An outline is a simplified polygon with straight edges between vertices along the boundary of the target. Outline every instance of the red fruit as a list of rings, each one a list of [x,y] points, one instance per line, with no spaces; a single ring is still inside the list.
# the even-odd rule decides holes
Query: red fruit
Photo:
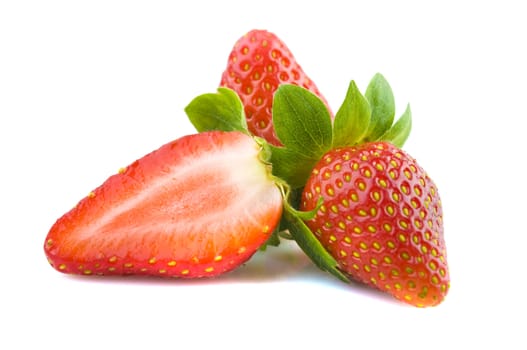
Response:
[[[435,184],[413,158],[391,144],[383,142],[374,142],[355,147],[336,149],[327,153],[315,167],[306,185],[302,196],[301,209],[307,211],[315,209],[320,195],[324,198],[323,204],[317,212],[315,218],[306,223],[330,254],[337,260],[341,269],[355,279],[389,293],[401,300],[416,306],[431,306],[440,303],[446,295],[449,288],[449,276],[443,232],[442,206]]]
[[[109,178],[57,221],[50,230],[44,244],[45,252],[51,265],[60,272],[89,275],[108,275],[137,274],[182,277],[215,276],[235,268],[248,259],[270,236],[279,221],[282,210],[281,195],[272,178],[268,166],[260,160],[260,147],[251,137],[239,132],[223,132],[215,131],[183,137],[167,144],[138,160]]]
[[[228,64],[222,76],[220,86],[227,87],[237,92],[243,103],[249,130],[255,135],[263,138],[270,143],[277,146],[281,145],[273,128],[272,115],[272,103],[274,93],[280,84],[294,84],[304,87],[318,96],[328,105],[316,86],[303,71],[286,45],[274,34],[264,30],[252,30],[238,40],[229,56]]]

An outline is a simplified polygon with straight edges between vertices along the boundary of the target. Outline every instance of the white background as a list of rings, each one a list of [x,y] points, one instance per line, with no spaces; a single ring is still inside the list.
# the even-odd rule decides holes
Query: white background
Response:
[[[0,3],[0,266],[0,349],[47,348],[51,349],[280,348],[438,349],[467,346],[525,350],[526,288],[526,222],[525,129],[527,89],[526,17],[520,1],[443,1],[435,3],[422,1],[239,1],[4,1]],[[126,278],[86,278],[61,275],[49,267],[43,252],[44,239],[52,223],[87,193],[120,168],[169,141],[194,131],[182,109],[197,94],[215,91],[233,43],[252,28],[269,29],[283,39],[336,111],[352,78],[363,91],[376,71],[385,75],[394,90],[399,115],[410,101],[414,119],[412,134],[405,147],[434,178],[443,200],[446,238],[452,288],[444,303],[435,308],[417,309],[359,285],[346,286],[317,270],[292,244],[270,251],[266,257],[258,256],[236,272],[214,280],[190,281]]]

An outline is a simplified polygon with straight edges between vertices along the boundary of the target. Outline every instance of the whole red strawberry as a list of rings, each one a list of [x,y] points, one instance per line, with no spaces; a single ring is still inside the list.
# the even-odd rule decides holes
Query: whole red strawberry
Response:
[[[54,223],[45,240],[44,247],[49,263],[60,272],[89,275],[110,275],[137,274],[179,277],[194,277],[215,276],[233,269],[250,258],[271,235],[280,219],[282,208],[281,194],[270,174],[269,166],[262,160],[261,146],[245,133],[215,131],[183,137],[167,144],[138,160],[109,178]]]
[[[249,131],[255,135],[263,138],[273,145],[282,145],[273,128],[272,113],[273,95],[280,84],[294,84],[308,89],[327,103],[312,80],[306,75],[286,45],[273,33],[263,30],[252,30],[238,40],[229,56],[228,63],[221,79],[220,86],[227,87],[237,92],[241,99],[244,107]]]
[[[443,222],[441,201],[435,184],[413,158],[388,142],[372,142],[353,147],[338,148],[327,152],[313,170],[302,195],[301,209],[307,211],[315,209],[319,198],[323,196],[323,203],[312,220],[305,222],[326,249],[335,259],[342,270],[357,280],[376,287],[410,304],[421,307],[437,305],[443,300],[449,290],[449,275],[446,258],[446,250],[443,235]]]

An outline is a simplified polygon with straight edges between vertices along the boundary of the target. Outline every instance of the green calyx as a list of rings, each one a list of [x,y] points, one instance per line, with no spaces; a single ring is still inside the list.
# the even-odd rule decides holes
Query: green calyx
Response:
[[[338,110],[333,121],[327,108],[320,98],[309,91],[296,85],[282,85],[276,90],[273,101],[273,123],[276,134],[283,146],[278,147],[268,143],[263,139],[255,137],[255,141],[262,147],[261,160],[270,165],[277,185],[282,190],[284,213],[279,226],[262,249],[270,245],[278,245],[281,238],[294,239],[300,247],[319,268],[330,273],[342,281],[349,282],[348,277],[340,271],[338,263],[326,250],[304,222],[312,219],[318,208],[310,212],[298,211],[300,195],[316,163],[331,149],[358,145],[366,142],[379,141],[389,142],[401,148],[410,134],[412,120],[409,104],[399,119],[394,124],[395,114],[395,106],[393,93],[389,84],[381,74],[376,74],[371,80],[364,95],[359,90],[354,81],[350,82],[344,101]],[[198,132],[217,130],[226,131],[239,131],[249,134],[242,102],[237,94],[228,88],[220,87],[217,92],[200,95],[191,101],[185,110],[191,122]]]

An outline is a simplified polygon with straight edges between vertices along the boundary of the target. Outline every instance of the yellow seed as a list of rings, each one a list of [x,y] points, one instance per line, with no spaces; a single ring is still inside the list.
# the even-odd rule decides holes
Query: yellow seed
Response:
[[[154,264],[156,262],[156,258],[154,257],[153,257],[149,259],[148,262],[150,264]]]
[[[46,246],[49,247],[51,247],[53,245],[53,241],[52,239],[48,239],[46,242]]]
[[[400,290],[402,289],[402,285],[400,283],[396,282],[394,285],[394,286],[396,290]]]
[[[85,275],[91,275],[92,273],[92,271],[90,270],[84,270],[83,273]]]
[[[345,236],[344,239],[345,242],[349,244],[352,242],[351,238],[347,236]]]
[[[364,217],[368,215],[366,211],[362,209],[361,208],[358,212],[359,215]]]
[[[417,196],[421,196],[422,192],[421,189],[417,186],[414,187],[414,192]]]
[[[108,270],[109,272],[113,272],[117,269],[114,267],[109,267]]]
[[[390,264],[393,262],[391,258],[389,256],[385,256],[383,259],[385,263]]]
[[[410,215],[410,211],[408,207],[404,207],[402,211],[404,216],[408,217]]]
[[[373,245],[374,249],[379,251],[380,249],[381,251],[381,246],[380,243],[376,242],[375,242],[371,245]]]
[[[162,269],[158,270],[158,273],[162,274],[166,273],[166,269]]]
[[[118,174],[122,174],[126,172],[127,168],[126,167],[122,167],[118,169]]]
[[[335,213],[338,213],[339,211],[337,206],[336,205],[332,205],[331,207],[331,211]]]
[[[356,193],[352,193],[350,199],[354,202],[358,202],[359,199],[357,194]]]
[[[422,247],[421,245],[421,250],[423,254],[426,254],[428,252],[428,248],[424,245]]]
[[[374,217],[377,215],[377,209],[374,207],[373,206],[370,210],[370,214],[373,218]]]
[[[371,267],[368,265],[364,265],[364,267],[363,267],[365,271],[365,272],[370,273],[371,271]]]
[[[349,201],[347,199],[343,199],[341,202],[343,206],[347,208],[348,206],[349,208]]]
[[[393,167],[397,168],[398,167],[398,163],[394,160],[392,159],[391,161],[390,159],[390,163]]]
[[[384,171],[384,167],[381,163],[377,163],[375,166],[377,170],[382,171]]]
[[[347,254],[344,250],[340,250],[340,253],[341,257],[346,257],[347,255]]]
[[[117,261],[117,257],[115,256],[113,256],[109,258],[108,261],[110,263],[115,263]]]
[[[364,182],[360,181],[359,181],[357,185],[358,188],[362,191],[364,191],[366,188],[366,184]]]
[[[373,265],[378,265],[378,260],[375,258],[371,258],[370,261]]]
[[[392,226],[390,224],[386,223],[383,225],[383,229],[387,232],[388,232],[388,233],[392,231]]]
[[[411,180],[412,176],[410,172],[408,170],[404,170],[404,174],[408,180]]]
[[[384,280],[386,277],[387,276],[383,273],[385,272],[379,272],[378,275],[381,280]]]
[[[353,251],[352,255],[356,258],[360,258],[360,253],[356,251]]]
[[[220,255],[219,255],[215,257],[214,260],[214,261],[218,262],[222,260],[224,258]]]
[[[390,249],[394,249],[395,247],[395,243],[391,241],[389,241],[388,240],[387,245]]]
[[[372,197],[374,201],[378,202],[380,200],[380,196],[381,197],[379,192],[378,191],[374,191],[373,193],[372,191]]]
[[[238,254],[242,254],[246,252],[246,247],[243,246],[238,249]]]
[[[407,295],[404,296],[404,299],[408,301],[411,301],[412,299],[412,297],[411,296],[407,294]]]
[[[346,174],[345,176],[344,174],[344,179],[346,182],[350,182],[351,180],[351,176],[350,174]]]
[[[353,229],[353,231],[357,234],[361,234],[362,232],[362,230],[358,227],[356,225]]]
[[[389,215],[393,215],[395,211],[393,207],[394,206],[389,205],[387,206],[386,207],[386,211]]]
[[[323,205],[321,205],[319,210],[323,213],[326,213],[327,211],[327,207],[326,209],[325,205],[321,204]]]
[[[376,281],[375,277],[371,277],[370,280],[371,283],[375,285],[377,284],[377,279]]]
[[[65,270],[66,269],[66,265],[64,264],[60,264],[58,268],[60,269],[58,270]]]
[[[95,194],[92,190],[90,193],[89,191],[88,198],[94,198],[95,196]]]
[[[187,269],[183,270],[181,272],[182,275],[186,275],[189,274],[190,271]]]
[[[170,261],[166,264],[171,267],[172,267],[176,266],[177,262],[172,260],[173,261]]]
[[[435,275],[433,276],[432,276],[431,280],[433,284],[438,284],[439,282],[439,280],[437,276]]]
[[[368,247],[366,243],[362,242],[361,241],[359,245],[361,249],[366,250],[368,249]]]
[[[379,181],[379,185],[384,188],[387,188],[387,183],[384,179],[380,179]]]
[[[407,261],[408,260],[410,259],[410,255],[406,252],[401,252],[400,256],[401,256],[402,259]]]
[[[214,267],[207,267],[205,270],[205,272],[209,273],[214,271]]]
[[[367,228],[370,233],[376,233],[377,231],[376,227],[372,225],[368,225],[368,227]]]
[[[329,179],[331,176],[331,172],[328,170],[324,172],[323,177],[327,179]]]
[[[407,229],[408,228],[408,224],[407,222],[403,220],[399,220],[399,226],[404,229]]]
[[[355,263],[352,265],[353,269],[358,270],[356,271],[360,270],[360,267],[356,264]]]
[[[398,236],[399,241],[403,242],[402,243],[406,242],[407,238],[405,237],[407,236],[402,233],[401,232]]]
[[[132,268],[133,266],[133,264],[131,263],[125,263],[124,266],[126,268]]]
[[[243,67],[242,66],[243,71],[247,71],[251,68],[250,67],[249,63],[245,63]]]
[[[248,47],[244,47],[241,52],[243,53],[241,54],[245,54],[244,55],[248,53],[249,52],[249,48]]]
[[[333,235],[330,235],[329,237],[330,241],[334,242],[338,239]]]
[[[363,173],[363,174],[366,178],[370,178],[371,176],[371,171],[369,169],[365,169]]]
[[[392,198],[395,202],[399,202],[400,198],[399,194],[395,192],[392,193]]]
[[[341,222],[338,223],[339,228],[343,229],[344,231],[346,228],[346,227],[345,223],[341,221]]]

